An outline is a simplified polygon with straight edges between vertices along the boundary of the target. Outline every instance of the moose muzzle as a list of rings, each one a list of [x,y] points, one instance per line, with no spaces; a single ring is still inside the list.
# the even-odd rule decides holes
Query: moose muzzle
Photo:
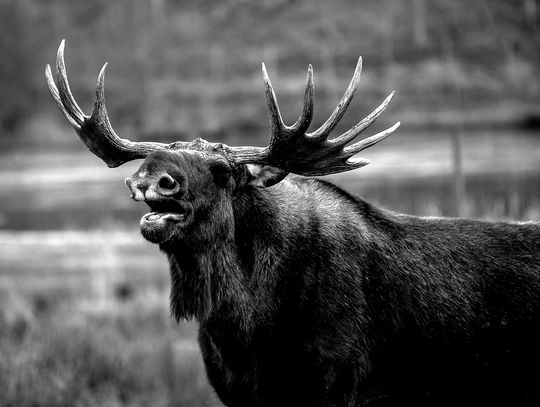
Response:
[[[158,176],[152,175],[148,175],[145,173],[137,173],[132,176],[125,179],[125,183],[131,191],[131,198],[137,201],[157,201],[169,198],[178,193],[180,189],[180,185],[173,177],[166,173],[159,174]]]

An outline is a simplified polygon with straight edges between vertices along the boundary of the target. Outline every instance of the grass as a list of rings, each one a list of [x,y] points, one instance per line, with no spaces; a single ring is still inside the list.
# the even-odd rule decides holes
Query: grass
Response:
[[[24,231],[14,232],[2,231],[0,237],[3,249],[0,253],[0,389],[0,406],[171,406],[220,406],[208,383],[196,341],[196,326],[188,323],[175,324],[168,311],[168,273],[165,259],[155,247],[144,243],[137,234],[129,232],[91,231],[51,232]]]
[[[0,406],[143,406],[147,405],[160,406],[178,405],[185,406],[220,406],[206,379],[203,364],[194,339],[194,327],[190,325],[175,326],[163,307],[149,307],[140,295],[126,303],[118,303],[105,312],[97,313],[84,311],[78,302],[66,302],[56,309],[34,314],[32,319],[23,314],[7,319],[2,311],[0,319],[0,387],[4,390],[0,395]]]

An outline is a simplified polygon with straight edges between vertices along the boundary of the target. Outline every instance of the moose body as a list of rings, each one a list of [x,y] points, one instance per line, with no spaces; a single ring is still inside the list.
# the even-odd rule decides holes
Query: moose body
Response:
[[[473,397],[492,397],[491,402],[511,394],[514,400],[530,400],[539,376],[533,373],[539,360],[540,304],[540,231],[538,224],[493,223],[455,219],[417,218],[378,209],[328,183],[308,178],[290,177],[270,189],[247,188],[227,209],[230,225],[210,244],[194,240],[160,245],[170,260],[172,282],[171,305],[176,318],[196,318],[200,321],[199,341],[211,384],[226,405],[237,406],[318,405],[355,406],[371,401],[388,402],[427,398],[436,403],[448,399],[462,404]]]
[[[399,125],[350,145],[385,109],[393,95],[353,128],[338,137],[328,138],[350,103],[360,77],[361,59],[345,94],[328,120],[319,129],[307,134],[313,111],[313,71],[309,67],[302,114],[293,126],[284,125],[270,81],[263,67],[271,124],[271,140],[268,147],[233,147],[199,140],[173,143],[133,142],[118,137],[110,125],[104,102],[104,67],[100,73],[92,116],[84,115],[71,94],[64,65],[62,42],[57,55],[57,86],[47,65],[46,76],[51,94],[86,146],[112,167],[137,158],[145,159],[135,174],[125,180],[134,200],[146,202],[152,211],[140,218],[141,233],[167,255],[171,269],[171,311],[176,319],[196,319],[199,323],[199,341],[209,380],[224,403],[229,406],[325,406],[394,405],[540,405],[540,224],[495,223],[458,219],[420,218],[379,209],[327,182],[309,177],[346,171],[366,165],[368,160],[352,156],[389,136]]]

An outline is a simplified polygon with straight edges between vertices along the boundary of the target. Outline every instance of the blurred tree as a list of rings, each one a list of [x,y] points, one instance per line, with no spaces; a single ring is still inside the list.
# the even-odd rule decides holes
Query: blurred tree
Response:
[[[426,5],[425,0],[413,0],[413,15],[414,41],[416,46],[420,48],[425,48],[428,44],[427,24],[426,9]]]
[[[0,72],[2,95],[2,103],[0,103],[0,131],[9,133],[13,132],[24,118],[25,114],[29,114],[30,107],[34,102],[35,90],[32,85],[30,70],[32,65],[28,62],[33,60],[32,42],[27,27],[32,25],[33,16],[29,1],[22,0],[4,1],[0,2]]]
[[[165,0],[149,0],[151,8],[151,14],[152,20],[154,24],[159,24],[164,19],[165,15]]]
[[[425,101],[425,90],[414,79],[419,66],[429,67],[432,98],[440,95],[451,80],[445,76],[444,47],[451,43],[452,54],[462,67],[473,67],[484,76],[469,83],[494,100],[502,100],[513,89],[535,101],[540,97],[540,85],[535,85],[540,63],[540,43],[536,0],[482,0],[478,2],[435,0],[411,0],[406,2],[395,0],[344,0],[339,2],[270,0],[251,2],[244,0],[227,0],[217,3],[207,0],[129,0],[77,2],[66,0],[0,0],[0,83],[3,101],[0,105],[0,127],[5,135],[12,132],[31,115],[52,106],[43,79],[43,65],[51,61],[60,38],[68,38],[67,62],[73,88],[84,107],[90,104],[96,73],[102,61],[111,60],[107,92],[111,117],[116,127],[128,127],[135,132],[166,127],[200,128],[205,106],[200,102],[204,93],[214,95],[216,122],[222,128],[233,125],[235,120],[258,120],[265,106],[252,103],[260,97],[250,78],[254,77],[263,52],[267,60],[272,59],[268,50],[276,50],[272,74],[284,87],[284,111],[289,107],[288,94],[293,95],[296,84],[289,75],[311,61],[321,73],[319,99],[320,106],[331,106],[339,91],[339,84],[356,55],[363,55],[373,71],[384,73],[387,87],[406,89],[410,106],[420,107]],[[220,61],[219,51],[211,51],[214,43],[225,51],[227,77],[225,82],[209,60]],[[370,88],[361,103],[370,104],[369,98],[379,97],[381,89],[363,80],[363,86]],[[532,84],[522,90],[524,82]]]
[[[536,30],[537,30],[537,7],[536,0],[523,0],[523,6],[525,17],[528,23]]]

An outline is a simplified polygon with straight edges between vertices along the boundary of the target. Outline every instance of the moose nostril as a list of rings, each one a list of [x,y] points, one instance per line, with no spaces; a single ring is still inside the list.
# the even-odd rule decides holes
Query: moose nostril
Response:
[[[174,178],[167,174],[165,174],[159,179],[158,183],[159,187],[163,189],[172,190],[176,188],[177,184]]]

